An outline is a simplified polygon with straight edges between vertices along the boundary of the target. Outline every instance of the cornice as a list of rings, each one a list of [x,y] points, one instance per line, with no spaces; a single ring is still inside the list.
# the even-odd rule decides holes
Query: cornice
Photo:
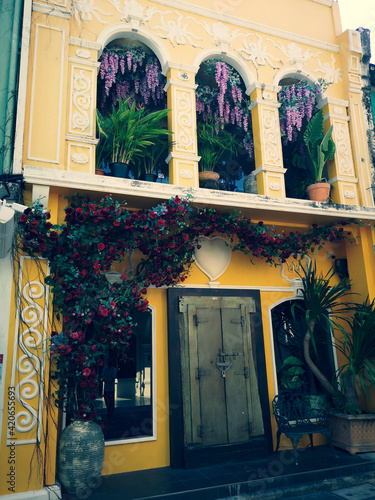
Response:
[[[24,165],[24,179],[26,183],[49,186],[53,191],[63,194],[73,194],[80,191],[99,196],[110,193],[124,197],[135,206],[152,206],[156,203],[167,200],[177,195],[181,197],[190,197],[196,206],[206,206],[214,208],[237,209],[249,215],[254,219],[265,220],[271,220],[275,223],[316,223],[321,224],[335,222],[342,220],[361,220],[375,221],[375,207],[366,207],[324,203],[286,198],[280,198],[242,193],[205,189],[183,187],[170,184],[152,183],[135,180],[93,175],[82,173]]]
[[[33,2],[32,10],[36,12],[42,13],[51,16],[59,17],[64,19],[68,19],[69,20],[71,16],[70,12],[54,5],[48,5],[40,4],[36,2]]]

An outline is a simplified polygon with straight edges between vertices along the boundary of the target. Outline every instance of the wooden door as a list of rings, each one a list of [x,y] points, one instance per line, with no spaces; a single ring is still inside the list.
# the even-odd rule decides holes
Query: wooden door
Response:
[[[248,442],[253,437],[264,433],[258,386],[249,315],[255,311],[255,304],[253,298],[227,297],[182,297],[180,301],[180,312],[183,316],[181,323],[181,347],[184,431],[185,446],[214,446]]]

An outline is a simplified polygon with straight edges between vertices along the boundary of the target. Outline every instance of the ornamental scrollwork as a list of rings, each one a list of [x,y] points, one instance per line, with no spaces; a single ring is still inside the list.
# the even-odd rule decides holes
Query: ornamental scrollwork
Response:
[[[203,39],[196,36],[188,30],[188,22],[182,24],[183,15],[176,11],[166,11],[162,13],[158,11],[160,14],[160,25],[152,27],[152,29],[162,31],[156,34],[161,38],[169,40],[173,47],[177,45],[185,45],[187,43],[196,48],[204,48],[196,42],[203,40]],[[169,15],[173,16],[169,19],[164,19]]]
[[[323,76],[324,80],[328,83],[337,83],[342,81],[341,73],[341,69],[339,68],[335,68],[335,62],[336,62],[334,57],[332,53],[331,55],[331,63],[327,63],[329,62],[323,64],[319,59],[318,62],[318,66],[319,66],[315,71],[316,73],[320,73],[324,75]]]
[[[137,31],[141,24],[145,24],[150,21],[156,11],[156,8],[149,8],[145,10],[145,7],[138,3],[137,0],[123,0],[123,7],[121,4],[120,0],[106,0],[122,15],[121,20],[125,21],[131,25],[132,30]]]
[[[241,52],[243,57],[254,65],[256,69],[267,64],[269,64],[271,68],[275,69],[279,69],[280,65],[276,64],[282,62],[278,60],[269,53],[267,51],[267,45],[262,46],[263,39],[260,35],[251,33],[243,38],[243,47],[239,49],[235,49],[239,52]],[[258,42],[253,42],[248,43],[246,39],[249,36],[255,36],[258,38]]]
[[[18,432],[25,433],[35,428],[40,418],[41,407],[40,406],[40,392],[43,385],[41,378],[41,369],[43,361],[45,334],[43,322],[44,318],[44,310],[36,301],[44,296],[45,292],[45,287],[40,281],[32,281],[25,284],[22,290],[22,296],[28,305],[22,309],[21,314],[22,323],[26,328],[19,333],[18,340],[18,345],[22,354],[18,358],[16,365],[17,372],[23,376],[16,386],[15,391],[16,399],[23,409],[15,414],[15,428]],[[34,405],[29,404],[34,401]]]
[[[101,9],[97,7],[94,7],[94,0],[73,0],[71,10],[72,8],[72,13],[77,21],[78,25],[81,25],[81,21],[93,21],[93,16],[102,24],[108,24],[110,21],[105,21],[101,19],[100,15],[105,16],[113,16],[109,13],[106,13]]]
[[[310,49],[303,51],[301,47],[294,42],[289,43],[285,46],[282,42],[278,41],[276,42],[270,38],[266,39],[271,41],[275,47],[279,49],[284,55],[287,59],[287,63],[289,63],[292,65],[296,65],[296,67],[300,69],[304,64],[308,62],[310,58],[316,57],[322,53],[320,52],[313,54]]]
[[[338,166],[338,175],[353,175],[353,166],[350,152],[349,137],[347,123],[336,121],[334,123],[334,136],[336,147],[336,155]]]
[[[193,133],[192,129],[193,123],[193,116],[192,93],[176,89],[176,98],[177,120],[177,124],[178,128],[177,133],[177,142],[176,149],[183,150],[185,151],[192,148],[193,144]]]
[[[281,161],[281,155],[279,135],[279,129],[277,115],[277,111],[272,109],[262,109],[262,123],[264,142],[265,146],[264,150],[265,156],[265,165],[280,165]]]
[[[92,91],[92,80],[84,74],[84,70],[80,70],[79,72],[73,74],[73,103],[75,107],[72,117],[72,128],[81,130],[83,133],[90,125],[90,118],[88,110],[89,110],[92,102],[91,89]]]

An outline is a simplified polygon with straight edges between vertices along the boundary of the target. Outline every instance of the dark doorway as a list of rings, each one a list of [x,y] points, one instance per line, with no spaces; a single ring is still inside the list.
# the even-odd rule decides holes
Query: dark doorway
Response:
[[[232,460],[264,457],[270,449],[271,443],[269,408],[261,317],[258,292],[248,291],[169,289],[168,296],[169,347],[171,423],[171,466],[176,467],[194,467]]]

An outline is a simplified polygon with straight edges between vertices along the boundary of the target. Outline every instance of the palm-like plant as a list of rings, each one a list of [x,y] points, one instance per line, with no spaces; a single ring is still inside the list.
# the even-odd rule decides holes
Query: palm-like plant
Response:
[[[326,325],[333,331],[335,329],[344,330],[338,320],[345,318],[345,314],[351,309],[351,305],[340,300],[350,294],[350,282],[346,280],[341,281],[335,285],[330,285],[330,280],[335,273],[334,269],[329,270],[325,275],[322,273],[318,274],[315,263],[310,263],[307,269],[301,266],[303,271],[300,276],[302,280],[303,288],[303,296],[306,332],[304,336],[303,349],[305,361],[307,365],[326,391],[333,396],[337,395],[337,390],[316,365],[311,358],[310,351],[310,342],[313,346],[315,352],[317,352],[314,334],[314,329],[317,324]],[[297,302],[294,307],[302,307]]]
[[[333,160],[336,148],[332,136],[333,127],[332,125],[324,135],[324,125],[323,110],[321,110],[313,116],[307,125],[303,138],[308,152],[312,162],[314,172],[315,182],[322,182],[322,175],[324,167],[328,159]]]
[[[213,120],[207,123],[200,122],[197,127],[198,153],[201,157],[199,164],[199,171],[214,171],[219,164],[222,157],[225,152],[235,154],[240,143],[236,137],[236,135],[224,129],[217,130]]]
[[[339,372],[343,394],[343,398],[344,410],[351,413],[362,412],[359,406],[358,391],[362,393],[366,400],[369,394],[369,385],[375,386],[375,298],[371,303],[367,297],[363,304],[358,304],[354,306],[354,314],[352,318],[347,321],[349,328],[349,332],[343,331],[343,339],[335,342],[337,346],[347,359],[347,362],[340,367]]]
[[[101,151],[102,155],[109,157],[112,162],[119,162],[128,164],[138,157],[142,155],[147,147],[152,146],[162,136],[170,135],[172,132],[161,127],[159,122],[168,115],[169,109],[161,110],[149,113],[143,108],[137,108],[134,101],[130,107],[130,99],[119,101],[117,110],[114,106],[112,112],[108,116],[104,116],[97,110],[97,120]]]

